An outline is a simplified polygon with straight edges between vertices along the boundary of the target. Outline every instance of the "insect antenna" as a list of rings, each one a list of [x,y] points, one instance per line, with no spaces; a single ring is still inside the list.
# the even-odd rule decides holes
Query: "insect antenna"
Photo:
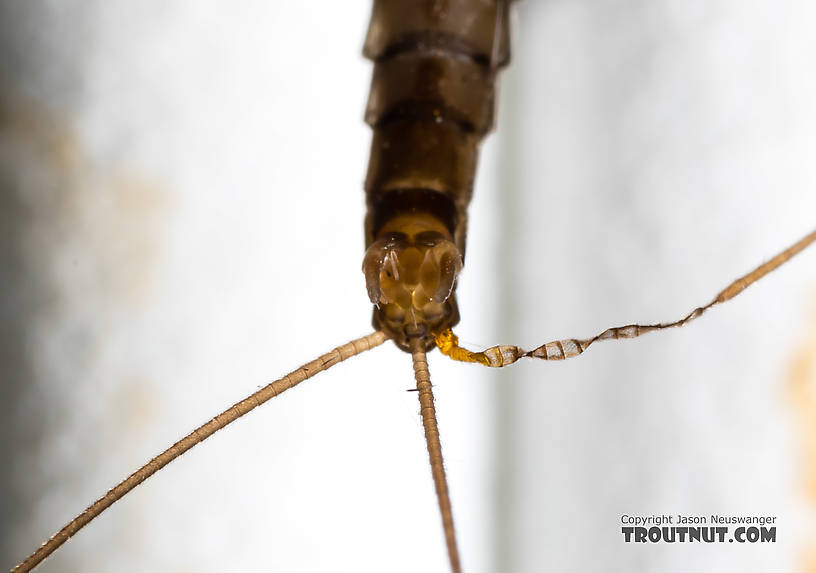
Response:
[[[589,339],[564,339],[548,342],[530,351],[511,345],[499,345],[488,348],[482,352],[473,352],[459,346],[457,337],[448,329],[435,336],[435,342],[442,353],[457,361],[480,363],[492,367],[502,367],[516,362],[519,358],[528,357],[546,360],[562,360],[580,355],[594,342],[602,340],[635,338],[652,331],[684,326],[699,317],[711,308],[735,297],[745,289],[781,266],[816,241],[816,229],[766,262],[731,283],[716,295],[712,301],[705,305],[694,309],[684,317],[672,322],[647,325],[633,324],[609,328]]]
[[[451,569],[453,573],[461,573],[461,568],[456,539],[451,505],[439,435],[430,376],[423,343],[421,338],[412,338],[411,342],[412,360],[420,405],[420,409],[435,488],[442,520]]]
[[[323,371],[352,357],[381,345],[387,338],[383,332],[377,331],[371,334],[351,341],[336,348],[274,381],[220,413],[156,456],[110,490],[55,534],[36,551],[12,570],[14,572],[27,572],[34,568],[70,538],[119,499],[169,463],[218,431],[272,398]]]

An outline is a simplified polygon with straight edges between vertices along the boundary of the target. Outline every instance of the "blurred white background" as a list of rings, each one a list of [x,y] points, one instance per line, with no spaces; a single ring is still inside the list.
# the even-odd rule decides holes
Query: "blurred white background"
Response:
[[[4,565],[13,564],[129,472],[228,404],[334,346],[371,330],[362,274],[364,179],[370,134],[361,120],[372,67],[360,55],[370,3],[3,2],[2,87],[3,280],[4,440]],[[459,287],[462,341],[476,347],[509,342],[531,347],[556,337],[587,336],[612,325],[675,319],[710,298],[724,285],[812,229],[815,223],[816,76],[810,64],[816,45],[809,28],[816,11],[809,3],[648,1],[584,2],[530,0],[515,7],[513,64],[501,79],[498,131],[486,143],[473,205],[466,267]],[[791,390],[797,382],[815,393],[816,331],[816,255],[808,254],[686,329],[593,347],[584,357],[560,364],[530,363],[497,372],[430,358],[463,561],[468,571],[805,571],[816,511],[806,489],[808,429],[797,421],[812,415]],[[165,469],[71,540],[42,567],[42,571],[247,570],[322,571],[445,571],[446,558],[414,392],[410,358],[388,343],[279,397]],[[619,533],[621,513],[776,514],[779,542],[765,546],[627,546]]]

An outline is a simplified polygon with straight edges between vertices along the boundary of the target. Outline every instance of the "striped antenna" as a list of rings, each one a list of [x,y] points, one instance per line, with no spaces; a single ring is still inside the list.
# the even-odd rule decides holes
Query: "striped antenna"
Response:
[[[461,573],[461,568],[454,527],[452,511],[444,465],[434,403],[431,380],[422,338],[411,338],[411,347],[414,372],[420,405],[420,409],[435,488],[442,520],[451,569],[453,573]]]
[[[684,326],[699,317],[712,307],[732,299],[752,284],[758,281],[784,264],[816,241],[816,229],[766,262],[734,281],[716,295],[712,301],[705,305],[694,309],[684,317],[672,322],[647,325],[633,324],[609,328],[591,338],[585,339],[562,339],[546,343],[530,351],[511,345],[499,345],[488,348],[482,352],[473,352],[459,346],[457,337],[448,329],[435,336],[436,345],[442,353],[457,361],[478,363],[492,367],[502,367],[516,362],[519,358],[528,357],[546,360],[562,360],[580,355],[594,342],[602,340],[635,338],[652,331]]]
[[[126,494],[169,463],[218,431],[272,398],[323,371],[343,361],[380,345],[387,339],[384,333],[377,331],[336,348],[262,388],[246,398],[238,402],[199,427],[152,459],[110,490],[55,534],[36,551],[12,570],[14,572],[29,572],[86,525]]]

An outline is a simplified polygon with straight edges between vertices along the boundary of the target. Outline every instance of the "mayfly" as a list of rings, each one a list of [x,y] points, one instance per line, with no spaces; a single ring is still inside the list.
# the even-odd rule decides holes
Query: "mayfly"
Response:
[[[324,236],[323,243],[311,258],[310,265],[316,269],[315,275],[304,275],[303,268],[290,267],[279,259],[285,258],[288,254],[284,252],[289,246],[286,238],[281,240],[278,247],[271,250],[271,254],[268,254],[266,259],[265,259],[257,265],[265,264],[278,265],[282,268],[290,268],[294,269],[290,273],[286,273],[286,278],[295,288],[303,282],[315,281],[316,282],[322,282],[325,295],[326,298],[321,298],[313,294],[315,300],[311,301],[311,307],[320,306],[319,316],[310,331],[310,337],[303,336],[303,340],[309,339],[308,345],[304,342],[299,344],[303,347],[303,352],[298,352],[297,356],[305,355],[315,345],[323,343],[325,336],[313,331],[322,329],[322,321],[330,321],[334,320],[332,314],[335,310],[335,306],[343,305],[344,297],[332,290],[335,286],[331,277],[330,265],[333,263],[329,259],[335,256],[335,244],[333,238]],[[392,486],[384,488],[380,493],[380,497],[384,506],[390,506],[390,510],[385,513],[391,517],[388,521],[384,521],[385,517],[376,519],[383,524],[383,529],[388,530],[392,517],[396,522],[405,519],[403,509],[397,509],[397,505],[398,501],[391,501],[406,495],[406,486]],[[388,422],[388,414],[384,419],[376,423],[373,421],[362,424],[362,429],[367,429],[367,431],[359,436],[349,437],[353,445],[364,445],[363,439],[372,433],[377,433],[387,425],[383,422]],[[360,410],[338,412],[337,425],[337,431],[341,431],[340,424],[345,422],[352,418],[357,419],[380,414],[375,414],[367,407],[361,407]],[[299,526],[304,530],[298,533],[290,533],[286,538],[286,543],[297,543],[294,539],[301,538],[299,539],[310,538],[313,534],[315,538],[311,542],[315,548],[321,547],[323,540],[323,536],[314,535],[313,530],[307,531],[305,526]],[[413,548],[414,539],[408,537],[404,534],[391,535],[396,538],[397,543],[389,546],[393,548],[385,553],[386,556],[395,559],[395,551],[394,547],[403,547],[406,553]],[[287,494],[280,497],[276,497],[279,503],[285,503],[284,498],[288,495],[288,491],[298,488],[310,489],[308,485],[298,480],[307,478],[299,475],[298,479],[290,478],[291,482],[285,487]],[[579,244],[580,238],[574,237],[563,237],[566,243],[562,244],[559,243],[553,246],[553,250],[559,250],[563,252],[567,252],[574,251],[574,245]],[[174,523],[174,525],[169,527],[163,523],[154,524],[153,527],[168,527],[165,535],[172,540],[177,529],[181,529],[187,526],[186,524],[189,520],[183,519]],[[276,446],[253,447],[253,460],[259,457],[268,455],[272,456],[276,455],[278,443]],[[265,476],[262,481],[271,489],[284,488],[280,481],[275,481],[279,476],[275,474],[278,472],[274,472],[269,475]],[[200,496],[203,504],[211,503],[216,505],[220,501],[212,498],[217,498],[218,494],[210,492],[202,491],[199,493],[195,493],[196,497]],[[213,350],[217,350],[221,356],[227,356],[233,349],[231,348],[223,348],[217,343],[222,341],[221,335],[218,334],[211,343]],[[274,541],[277,537],[271,534],[269,544],[272,548],[272,555],[269,555],[267,561],[271,564],[275,563],[275,557],[274,553],[277,549],[277,545]],[[358,505],[357,503],[350,503],[343,515],[346,515],[349,520],[356,516],[353,514],[356,513]],[[374,554],[383,550],[376,546],[376,542],[370,541],[362,544],[369,551]],[[290,426],[288,431],[292,434],[298,434],[307,431],[302,421],[299,426]],[[317,151],[310,152],[312,158],[319,156],[330,156],[333,150],[329,149],[322,150],[323,154],[319,147]],[[536,259],[536,264],[543,268],[548,260],[549,256],[543,256],[533,254],[532,257]],[[308,178],[310,174],[304,174],[301,184],[300,190],[313,189]],[[217,321],[219,316],[212,317],[208,327],[211,331],[216,333],[220,330]],[[321,508],[322,502],[316,500],[324,499],[316,491],[312,496],[311,502],[307,505],[313,505]],[[485,312],[487,306],[498,305],[505,302],[499,299],[499,301],[482,301],[480,305],[482,311]],[[329,511],[321,511],[310,513],[312,522],[319,522],[322,518],[318,516],[333,512]],[[306,401],[314,399],[318,396],[320,392],[330,391],[321,386],[314,390],[309,390],[316,393],[312,396],[302,398]],[[585,326],[580,328],[573,326],[566,332],[579,334],[583,331],[590,332]],[[169,350],[184,353],[184,348],[183,343],[178,342],[173,346]],[[456,455],[455,446],[445,446],[449,457],[453,455],[455,464],[455,459]],[[250,498],[254,498],[259,495],[258,490],[248,490],[243,493]],[[469,247],[468,258],[468,266],[472,265],[475,258],[472,248]],[[727,278],[737,274],[746,266],[742,265],[743,266],[729,271]],[[268,352],[274,354],[280,347],[273,343],[269,344]],[[544,375],[539,375],[539,384],[546,384],[555,383],[550,380],[544,378]],[[188,416],[194,416],[190,420],[191,423],[202,415],[187,413],[184,419],[188,421]],[[310,555],[300,555],[304,563],[316,558]],[[253,472],[250,468],[249,462],[241,462],[242,468],[246,471]],[[505,253],[506,256],[510,256],[523,257],[519,249],[509,254]],[[627,380],[623,376],[620,380],[616,380],[616,385],[626,386]],[[339,77],[333,76],[327,81],[341,83],[343,80]],[[297,243],[300,238],[300,232],[288,238]],[[603,293],[605,284],[601,283],[597,285],[596,292]],[[677,271],[679,276],[683,276],[694,271],[690,270],[685,270],[682,272]],[[447,373],[444,375],[436,375],[435,378],[438,382],[446,378]],[[215,309],[208,309],[207,314],[216,314],[221,311]],[[395,375],[384,376],[381,372],[376,379],[381,380]],[[267,517],[268,521],[273,521],[275,512],[273,510],[268,514],[272,517]],[[180,556],[178,561],[181,566],[186,562],[184,556]],[[226,372],[222,372],[222,377],[234,378],[234,374],[230,373],[228,377]],[[539,479],[544,480],[546,474],[542,473],[536,478],[527,478],[530,479]],[[332,474],[322,476],[325,479],[332,480],[335,476]],[[327,488],[324,480],[322,486],[317,483],[311,482],[317,487]],[[718,282],[712,279],[713,282],[711,286],[715,289],[719,286]],[[260,306],[266,302],[261,302],[262,297],[258,296],[257,306]],[[599,326],[605,323],[599,318],[594,324]],[[305,553],[305,549],[311,546],[308,544],[301,548],[300,553]],[[200,356],[188,356],[188,360],[200,359]],[[227,301],[221,301],[222,309],[230,303]],[[293,400],[290,395],[287,399],[286,405],[291,404]],[[218,465],[229,465],[233,463],[237,464],[237,462],[223,462]],[[289,325],[281,324],[282,329],[290,329]],[[555,378],[559,375],[550,373],[546,376]],[[537,335],[533,339],[527,338],[527,340],[538,340],[541,335]],[[696,298],[688,300],[693,304],[698,302]],[[343,488],[339,488],[338,495],[342,497]],[[206,552],[212,550],[208,547],[199,550]],[[542,219],[547,216],[547,211],[541,213]],[[411,395],[407,395],[410,400],[415,401],[415,397]],[[189,423],[180,423],[182,428],[191,424]],[[312,414],[316,418],[325,415],[324,414]],[[709,385],[714,387],[716,380],[712,380]],[[196,478],[192,475],[188,477],[191,482]],[[211,540],[206,543],[200,545],[213,545]],[[121,468],[114,468],[110,471],[118,472]],[[320,523],[314,523],[312,527],[318,528]],[[549,254],[547,248],[541,247],[545,252],[545,254]],[[656,385],[660,384],[659,379],[652,382]],[[392,372],[394,367],[390,367],[386,372]],[[442,437],[445,437],[445,430],[443,425]],[[547,325],[547,332],[551,329],[556,329]],[[121,535],[126,535],[127,529],[122,531]],[[380,406],[383,410],[387,409],[387,405]],[[375,487],[369,482],[368,489]],[[561,463],[554,459],[553,465]],[[281,303],[276,301],[272,303],[281,306]],[[552,281],[558,281],[557,277],[552,277]],[[287,429],[283,428],[279,432],[287,432]],[[175,493],[174,497],[182,495],[182,493]],[[220,541],[215,544],[228,543],[225,541]],[[203,178],[197,183],[204,184]],[[326,15],[327,20],[331,20],[330,15]],[[223,274],[229,274],[229,270],[225,270]],[[330,568],[331,561],[328,561],[329,565],[324,568]],[[411,427],[410,430],[417,430],[417,427]],[[291,436],[287,436],[287,441],[291,440]],[[711,293],[706,292],[703,296],[707,296]],[[301,565],[308,570],[308,565]],[[428,524],[435,523],[429,519]],[[305,426],[309,425],[308,417]],[[419,484],[408,484],[412,487]],[[431,525],[427,525],[427,529],[431,529]],[[330,89],[323,85],[324,90]],[[671,272],[668,266],[666,272]],[[561,330],[559,330],[556,335],[561,334]],[[330,472],[333,470],[327,469],[326,473]],[[392,570],[397,567],[387,567]],[[426,469],[422,466],[423,474]],[[308,392],[302,388],[301,392]],[[352,400],[351,404],[355,404],[355,400]],[[465,543],[466,536],[462,536]],[[292,304],[287,301],[283,304]],[[458,515],[458,506],[455,509]],[[234,180],[229,183],[236,184]],[[662,301],[657,300],[656,305]],[[368,536],[360,534],[363,538]],[[223,45],[218,47],[223,50]],[[467,511],[466,506],[462,511]],[[426,563],[426,558],[421,560]],[[317,197],[317,191],[315,191],[315,197]],[[658,299],[657,294],[653,298]],[[460,520],[460,523],[468,520]],[[467,522],[463,525],[467,528]],[[428,557],[427,562],[432,561]],[[381,560],[380,563],[388,563]],[[240,185],[240,175],[238,175],[239,181]],[[380,465],[387,465],[387,463],[383,463]],[[314,340],[319,337],[321,340]],[[315,142],[310,142],[313,146]],[[358,266],[356,262],[353,266]],[[661,289],[656,289],[659,293]],[[308,306],[305,302],[303,306]],[[678,308],[682,307],[678,303]],[[491,339],[496,338],[491,335]],[[545,337],[541,337],[543,342]],[[326,399],[331,401],[331,397]],[[440,409],[444,410],[446,408],[442,407]],[[303,446],[304,450],[308,446]],[[104,563],[100,561],[100,566]],[[244,164],[239,166],[246,167]],[[319,223],[315,226],[320,227]],[[341,86],[335,89],[341,89]],[[388,388],[389,391],[394,388]],[[337,486],[328,486],[332,488]],[[187,553],[193,550],[185,551]],[[540,322],[544,321],[543,317]],[[215,232],[219,232],[216,228]],[[219,253],[215,253],[215,257]],[[308,276],[311,278],[303,278]],[[444,417],[442,422],[444,425]],[[328,468],[333,466],[325,466]],[[209,471],[205,469],[203,472]],[[454,486],[454,494],[456,490]],[[425,526],[425,522],[421,525]],[[275,91],[270,89],[270,92]],[[323,345],[330,344],[329,342]],[[194,391],[191,388],[190,392]],[[375,563],[375,560],[370,563]],[[314,32],[319,35],[317,31]],[[451,461],[449,458],[449,465]],[[223,285],[223,282],[219,283]],[[463,289],[467,288],[463,286]]]

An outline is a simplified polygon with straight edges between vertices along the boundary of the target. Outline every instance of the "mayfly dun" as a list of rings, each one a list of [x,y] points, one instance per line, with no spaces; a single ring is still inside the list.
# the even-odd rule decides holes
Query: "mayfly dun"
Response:
[[[10,34],[32,68],[3,103],[29,114],[6,131],[23,150],[18,157],[46,161],[51,175],[33,178],[20,255],[40,282],[25,333],[32,385],[14,419],[23,425],[10,480],[19,493],[6,524],[9,562],[135,466],[272,374],[290,370],[365,329],[370,312],[359,274],[361,195],[368,132],[358,117],[372,67],[351,57],[363,36],[370,6],[345,4],[232,7],[228,16],[202,7],[139,9],[107,3],[71,13],[76,25],[54,31],[57,14],[36,6],[17,9],[19,31],[47,29],[34,50],[26,33]],[[498,134],[488,141],[470,215],[467,262],[457,293],[463,321],[457,329],[473,348],[591,335],[612,325],[678,318],[812,225],[813,82],[799,82],[798,54],[812,52],[802,12],[774,13],[778,28],[767,28],[761,6],[693,8],[674,2],[642,2],[619,11],[579,4],[529,2],[520,6],[513,64],[503,76]],[[693,549],[679,557],[701,571],[795,569],[809,514],[797,493],[796,437],[787,425],[781,377],[813,301],[813,265],[803,258],[692,327],[625,343],[598,346],[581,359],[554,365],[530,363],[499,374],[429,356],[459,539],[466,570],[667,570],[679,558],[662,547],[633,548],[620,541],[620,513],[767,512],[782,516],[790,534],[773,547],[736,551]],[[45,561],[42,570],[444,570],[446,557],[416,404],[409,358],[389,344],[290,391],[161,472]],[[67,190],[68,199],[48,200],[48,185]]]

